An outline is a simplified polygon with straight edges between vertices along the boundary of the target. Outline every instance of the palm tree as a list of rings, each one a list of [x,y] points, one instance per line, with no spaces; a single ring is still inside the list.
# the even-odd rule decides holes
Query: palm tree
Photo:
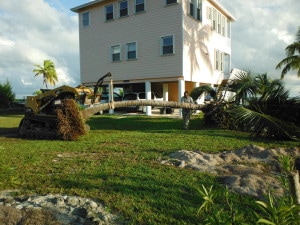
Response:
[[[47,83],[52,84],[50,85],[55,85],[55,81],[58,81],[57,75],[54,63],[50,60],[44,60],[44,64],[43,66],[37,65],[33,65],[36,66],[36,69],[33,69],[34,74],[35,72],[35,77],[40,76],[38,75],[43,75],[43,87],[45,84],[46,88],[48,88]]]
[[[299,129],[300,121],[299,115],[300,109],[300,103],[298,98],[289,98],[289,91],[285,89],[284,85],[281,80],[277,79],[274,80],[268,79],[267,74],[260,74],[246,80],[244,76],[242,80],[238,78],[233,81],[233,86],[241,87],[239,86],[247,87],[243,92],[248,94],[243,96],[246,100],[246,104],[240,105],[229,105],[227,112],[231,122],[231,127],[252,133],[257,136],[259,136],[294,139],[300,138],[300,127]],[[248,82],[252,80],[252,85]],[[246,84],[242,85],[244,81]]]
[[[296,41],[293,43],[287,46],[285,50],[286,52],[286,56],[288,56],[281,61],[280,61],[276,67],[276,69],[281,69],[282,66],[283,68],[281,74],[281,79],[283,79],[286,74],[291,70],[296,70],[298,78],[300,78],[300,28],[299,26],[298,31],[296,37]]]

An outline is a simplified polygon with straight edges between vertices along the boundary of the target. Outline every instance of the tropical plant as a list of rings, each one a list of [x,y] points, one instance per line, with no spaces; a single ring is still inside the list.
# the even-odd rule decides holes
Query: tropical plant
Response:
[[[35,90],[37,91],[33,92],[33,95],[37,96],[38,95],[42,94],[42,90]]]
[[[300,217],[299,215],[300,207],[299,205],[295,205],[292,201],[288,201],[285,199],[276,198],[269,192],[268,198],[268,202],[260,201],[256,201],[258,210],[259,210],[260,214],[256,214],[256,215],[258,219],[257,223],[259,224],[280,225],[296,225],[300,223]]]
[[[198,213],[204,210],[205,212],[210,211],[214,203],[214,200],[216,196],[216,194],[213,190],[213,186],[211,186],[208,190],[202,183],[202,190],[200,189],[198,190],[204,201],[200,207],[198,211]]]
[[[205,113],[205,123],[214,123],[222,127],[229,129],[233,129],[245,131],[257,136],[287,139],[296,139],[300,137],[300,98],[289,98],[289,91],[285,89],[283,82],[279,79],[270,80],[266,74],[253,75],[250,71],[247,72],[242,72],[239,74],[225,85],[218,87],[217,93],[221,91],[230,91],[235,93],[234,97],[225,101],[222,98],[216,99],[216,101],[203,107],[202,111]]]
[[[34,76],[36,77],[40,75],[43,75],[43,87],[45,84],[46,88],[48,88],[47,83],[52,84],[50,85],[55,85],[55,82],[58,81],[57,75],[54,63],[50,60],[44,60],[44,62],[43,66],[39,65],[33,65],[37,68],[33,69],[33,71],[35,74]]]
[[[293,43],[287,46],[285,50],[286,51],[286,55],[287,57],[282,60],[277,64],[276,69],[280,69],[283,67],[281,74],[281,79],[283,79],[286,74],[291,70],[296,70],[298,78],[300,78],[300,28],[299,26],[298,31],[296,37],[296,41]]]
[[[216,97],[216,90],[212,87],[209,85],[202,85],[204,86],[197,87],[193,89],[190,93],[190,96],[195,100],[204,93],[205,93],[209,94],[214,100]]]
[[[9,107],[10,103],[15,100],[15,94],[12,90],[12,87],[9,81],[7,80],[4,84],[0,83],[0,107]]]
[[[235,104],[228,108],[227,112],[232,121],[234,121],[234,127],[251,133],[257,136],[273,137],[287,139],[294,139],[300,137],[299,118],[300,103],[298,98],[289,98],[289,91],[285,89],[284,85],[281,80],[277,79],[274,80],[268,79],[267,74],[261,74],[254,76],[250,74],[247,76],[253,76],[253,78],[245,79],[240,79],[238,78],[232,81],[231,89],[235,90],[235,86],[240,87],[240,86],[247,87],[243,92],[244,94],[239,96],[238,93],[236,98],[239,102],[242,98],[243,105]],[[247,85],[242,84],[246,81]],[[250,81],[252,81],[252,86]]]
[[[208,189],[202,184],[202,189],[198,190],[201,196],[204,201],[198,210],[198,215],[204,220],[204,224],[210,225],[239,224],[252,224],[251,221],[254,222],[252,218],[248,218],[245,214],[245,210],[239,207],[238,200],[233,198],[232,197],[232,192],[231,194],[227,187],[225,191],[221,190],[213,189],[213,185]],[[252,216],[255,214],[250,210],[247,211],[248,216],[256,218]]]

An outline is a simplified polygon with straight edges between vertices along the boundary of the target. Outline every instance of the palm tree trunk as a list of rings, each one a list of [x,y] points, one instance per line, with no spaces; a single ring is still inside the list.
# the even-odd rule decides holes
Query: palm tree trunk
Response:
[[[295,203],[296,204],[300,205],[300,185],[299,172],[298,170],[294,170],[293,172],[292,170],[288,176],[289,180],[290,191]]]
[[[98,112],[110,109],[119,108],[125,108],[131,106],[149,106],[162,107],[179,108],[194,109],[192,110],[200,109],[204,106],[203,105],[188,103],[184,103],[173,101],[167,101],[147,100],[133,100],[131,101],[124,101],[101,104],[87,108],[82,111],[83,119],[87,119]]]

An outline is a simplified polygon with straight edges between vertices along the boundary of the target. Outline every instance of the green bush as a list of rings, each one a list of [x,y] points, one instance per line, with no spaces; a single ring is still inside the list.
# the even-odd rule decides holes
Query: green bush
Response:
[[[10,107],[11,103],[15,100],[15,94],[12,90],[12,87],[9,81],[7,79],[6,83],[0,83],[0,108],[5,108]]]

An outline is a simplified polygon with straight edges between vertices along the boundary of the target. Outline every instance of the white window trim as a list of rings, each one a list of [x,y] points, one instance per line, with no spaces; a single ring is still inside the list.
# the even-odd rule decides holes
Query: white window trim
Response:
[[[115,20],[115,14],[116,16],[115,12],[115,8],[116,8],[114,4],[112,2],[111,4],[105,5],[104,8],[104,18],[106,22],[112,21]],[[112,6],[113,8],[113,18],[109,20],[107,20],[107,11],[106,10],[108,6]]]
[[[129,4],[129,0],[120,0],[118,3],[119,8],[118,6],[119,19],[120,18],[128,17],[129,15],[129,8],[130,8]],[[121,10],[120,6],[121,2],[127,2],[127,15],[121,16]]]
[[[174,55],[175,53],[175,35],[173,34],[169,34],[171,35],[165,35],[160,37],[160,54],[161,56],[165,56]],[[173,44],[173,51],[172,53],[164,54],[163,53],[163,38],[167,37],[171,36],[172,36]]]
[[[111,62],[115,63],[123,61],[122,60],[122,45],[120,44],[114,44],[116,45],[111,45],[110,50],[110,56]],[[120,60],[116,61],[113,60],[113,47],[116,47],[114,46],[119,46],[120,48]]]
[[[167,4],[167,0],[165,0],[165,5],[167,6],[171,5],[178,4],[178,0],[175,1],[177,2]]]
[[[81,14],[81,23],[82,27],[86,27],[90,26],[90,12],[88,11],[84,12]],[[83,14],[85,14],[88,13],[88,24],[86,25],[83,24]]]
[[[195,6],[196,8],[194,0],[189,0],[188,9],[188,15],[194,18],[195,14]],[[191,3],[193,6],[193,10],[191,15],[191,13]]]
[[[189,0],[188,7],[188,15],[190,16],[194,19],[201,22],[203,18],[202,19],[203,14],[202,9],[203,11],[203,5],[201,5],[201,8],[200,5],[201,4],[203,4],[202,1],[196,0]],[[193,6],[192,14],[191,12],[191,3]],[[198,8],[200,12],[199,17],[201,18],[198,18]]]
[[[137,41],[134,41],[126,43],[126,60],[130,61],[133,60],[137,60],[138,58],[138,46]],[[136,57],[133,59],[129,59],[128,56],[128,45],[133,43],[134,43],[135,43],[135,47]]]
[[[144,11],[136,12],[136,8],[137,4],[136,6],[136,0],[134,0],[134,13],[137,14],[146,12],[146,0],[144,0]]]
[[[215,70],[218,71],[223,72],[225,67],[224,66],[224,52],[221,51],[217,49],[215,49],[215,54],[214,58],[215,58],[214,62]]]

